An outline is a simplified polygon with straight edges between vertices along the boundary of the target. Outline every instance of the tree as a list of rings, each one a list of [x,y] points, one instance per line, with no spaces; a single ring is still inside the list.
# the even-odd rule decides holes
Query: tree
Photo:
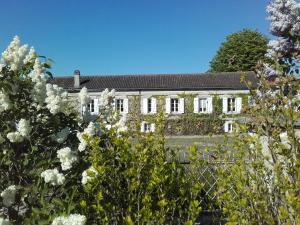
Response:
[[[268,39],[263,35],[259,32],[248,29],[245,29],[241,31],[231,34],[226,37],[226,41],[221,44],[221,46],[214,57],[210,63],[210,72],[223,72],[246,71],[254,71],[255,67],[259,61],[265,59],[265,55],[267,51],[267,47]]]
[[[300,37],[300,4],[293,0],[273,0],[268,7],[269,19],[271,23],[270,30],[277,39],[269,42],[267,55],[270,59],[270,63],[261,63],[256,72],[259,79],[259,87],[251,91],[254,101],[248,112],[251,116],[245,124],[238,124],[239,128],[234,137],[234,142],[227,147],[233,149],[234,161],[219,169],[219,200],[228,219],[228,224],[264,224],[268,225],[283,224],[300,224],[300,197],[299,193],[300,183],[300,136],[295,127],[296,122],[300,115],[298,108],[300,104],[299,94],[300,84],[297,76],[300,62],[300,51],[299,47]],[[268,79],[269,76],[277,77],[271,83]]]

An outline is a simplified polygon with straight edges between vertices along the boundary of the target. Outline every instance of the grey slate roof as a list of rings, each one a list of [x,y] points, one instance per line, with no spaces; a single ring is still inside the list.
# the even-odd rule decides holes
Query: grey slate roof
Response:
[[[246,90],[248,89],[245,84],[241,82],[241,78],[242,72],[223,72],[221,73],[176,74],[137,75],[130,75],[88,76],[80,75],[80,88],[85,87],[89,89],[89,91],[101,91],[106,88],[110,89],[114,89],[117,91],[130,91],[165,90]],[[56,77],[50,82],[56,84],[71,92],[75,92],[79,90],[74,88],[74,76],[68,76],[66,77]],[[253,72],[245,72],[246,80],[251,82],[255,86],[257,83],[257,78]]]

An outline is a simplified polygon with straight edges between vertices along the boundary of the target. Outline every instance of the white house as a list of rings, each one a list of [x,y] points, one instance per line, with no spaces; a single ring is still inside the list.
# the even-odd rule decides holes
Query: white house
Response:
[[[213,97],[216,96],[222,100],[222,116],[224,132],[232,132],[233,128],[234,120],[238,119],[243,109],[243,100],[241,95],[249,95],[249,88],[241,81],[241,76],[245,76],[246,80],[251,82],[254,86],[257,85],[257,78],[253,72],[230,72],[214,73],[192,74],[166,74],[144,75],[137,75],[81,76],[80,71],[76,70],[72,76],[59,77],[55,77],[53,82],[62,87],[72,95],[76,95],[84,85],[88,90],[93,99],[87,108],[92,114],[98,114],[97,107],[98,101],[97,97],[106,88],[116,90],[115,107],[120,113],[125,115],[135,110],[135,113],[140,113],[141,117],[147,115],[156,115],[158,112],[158,108],[162,108],[166,114],[176,118],[188,114],[187,100],[184,96],[188,95],[193,96],[193,109],[192,113],[199,115],[209,115],[214,113],[215,109],[213,103]],[[148,121],[141,121],[141,132],[151,132],[155,130],[155,124]],[[138,97],[140,106],[138,109],[131,108],[133,97]],[[164,96],[164,101],[159,103],[158,96]]]

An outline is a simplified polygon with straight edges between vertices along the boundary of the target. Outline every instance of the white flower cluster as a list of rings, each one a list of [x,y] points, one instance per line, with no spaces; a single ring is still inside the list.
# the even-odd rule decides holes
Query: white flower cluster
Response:
[[[63,129],[55,135],[54,135],[53,139],[57,141],[57,142],[61,144],[62,143],[65,141],[70,133],[70,129],[71,128],[67,127]]]
[[[271,21],[270,28],[271,33],[277,36],[277,35],[281,35],[290,32],[295,33],[299,33],[300,31],[300,16],[299,3],[293,0],[274,0],[267,8],[267,12],[271,15],[267,18]]]
[[[56,85],[53,85],[48,83],[46,86],[46,94],[47,96],[45,100],[47,107],[50,111],[52,114],[56,114],[60,112],[65,113],[66,109],[68,105],[68,98],[67,100],[68,95],[69,94],[60,87]]]
[[[54,219],[51,225],[85,225],[86,221],[86,217],[82,215],[78,214],[71,214],[68,216],[61,216]]]
[[[7,219],[3,219],[5,218],[0,217],[0,225],[11,225],[10,221]]]
[[[44,69],[41,64],[39,60],[39,59],[36,58],[34,64],[33,69],[30,75],[32,82],[34,83],[34,87],[32,91],[32,95],[35,102],[39,103],[41,105],[45,102],[46,94],[46,85],[47,79],[45,74],[44,73]]]
[[[30,134],[30,133],[32,129],[28,120],[22,119],[21,118],[17,125],[17,131],[15,132],[11,132],[7,134],[7,137],[12,143],[17,142],[21,142],[25,139],[23,138],[29,138]]]
[[[86,87],[83,87],[80,92],[78,96],[79,97],[79,101],[81,105],[85,105],[89,103],[90,99],[90,95],[89,97],[87,89]]]
[[[87,146],[87,142],[84,139],[84,135],[89,136],[94,136],[96,133],[96,128],[94,123],[92,122],[90,122],[87,128],[82,132],[78,132],[77,135],[78,140],[79,138],[80,143],[78,147],[78,150],[81,152],[85,150]]]
[[[18,36],[15,36],[13,40],[9,45],[6,50],[2,53],[1,64],[5,64],[9,66],[12,71],[17,71],[20,67],[24,65],[24,63],[28,62],[29,58],[28,53],[29,50],[28,45],[24,45],[20,46],[20,40]]]
[[[8,96],[8,95],[1,91],[0,92],[0,113],[6,110],[9,110],[12,106],[12,104]]]
[[[63,148],[57,151],[57,156],[59,159],[61,163],[62,170],[67,170],[71,168],[73,163],[77,160],[77,157],[73,151],[68,147],[64,148]]]
[[[113,127],[116,127],[117,129],[117,133],[123,132],[127,131],[126,121],[126,117],[124,116],[122,116],[119,120]]]
[[[87,182],[91,181],[97,174],[98,176],[98,171],[93,167],[88,168],[90,169],[85,170],[82,174],[82,179],[81,183],[84,185],[88,183]],[[93,174],[93,176],[90,176],[90,174]]]
[[[8,187],[3,191],[1,192],[1,196],[3,201],[3,205],[7,207],[9,207],[14,204],[15,200],[15,196],[16,196],[17,189],[15,185],[12,185]]]
[[[65,179],[64,175],[61,173],[59,173],[57,169],[48,169],[41,173],[41,177],[44,179],[45,183],[49,183],[53,185],[54,186],[58,185],[62,185],[64,183]]]
[[[37,57],[37,55],[34,48],[32,47],[31,47],[23,62],[25,63],[23,64],[26,64],[30,62],[31,64]]]
[[[115,90],[108,91],[110,90],[106,89],[101,93],[101,94],[99,98],[99,106],[105,108],[105,107],[109,107],[112,103],[115,96]]]

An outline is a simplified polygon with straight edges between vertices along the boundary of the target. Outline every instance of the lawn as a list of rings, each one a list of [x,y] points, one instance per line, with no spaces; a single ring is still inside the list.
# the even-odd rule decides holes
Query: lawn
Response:
[[[216,146],[220,145],[222,146],[225,140],[223,135],[217,135],[213,136],[170,136],[166,137],[166,146],[174,148],[178,148],[179,157],[182,162],[187,162],[187,147],[192,146],[190,145],[196,144],[199,150],[204,152],[203,153],[203,158],[212,158],[210,157],[211,155],[214,159],[216,148]],[[227,141],[231,141],[231,140],[230,136],[227,140]],[[208,151],[202,151],[206,149]]]
[[[195,144],[199,147],[201,148],[210,147],[214,148],[214,146],[218,144],[222,144],[224,141],[224,136],[222,135],[216,135],[214,136],[169,136],[166,138],[167,146],[172,147],[176,147],[185,148],[193,144]]]

